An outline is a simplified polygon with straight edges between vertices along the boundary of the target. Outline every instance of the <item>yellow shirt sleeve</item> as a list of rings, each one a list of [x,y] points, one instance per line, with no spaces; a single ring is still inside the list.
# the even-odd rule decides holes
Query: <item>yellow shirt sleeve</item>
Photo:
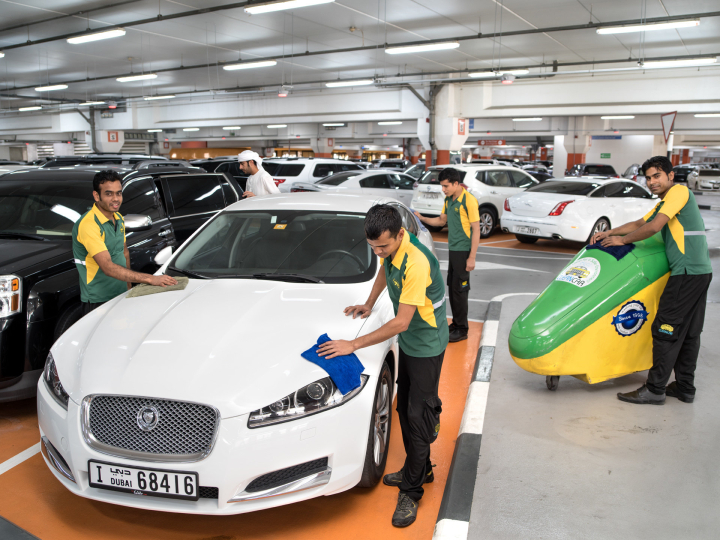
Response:
[[[469,193],[466,204],[468,216],[468,220],[470,223],[479,222],[479,205],[477,199]]]
[[[92,257],[104,251],[109,251],[104,241],[100,228],[92,217],[91,213],[89,218],[83,219],[78,228],[78,233],[77,240],[85,247],[88,252],[88,255]]]
[[[424,306],[426,301],[426,291],[429,284],[428,279],[432,281],[430,275],[430,267],[429,263],[425,257],[417,257],[409,260],[406,265],[402,291],[399,299],[399,303],[416,306]]]
[[[664,203],[661,209],[660,207],[659,213],[666,215],[670,220],[677,215],[687,203],[689,199],[689,191],[687,187],[683,186],[674,186],[669,191],[663,200]]]
[[[661,201],[660,201],[643,217],[643,220],[647,222],[654,214],[655,213],[658,206],[659,205],[663,202]]]
[[[447,199],[445,199],[443,206],[443,208],[441,214],[447,214]]]

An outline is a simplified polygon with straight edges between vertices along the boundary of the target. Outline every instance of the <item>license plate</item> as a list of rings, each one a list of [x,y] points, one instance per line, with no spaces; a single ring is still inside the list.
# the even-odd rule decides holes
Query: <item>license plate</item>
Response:
[[[183,472],[157,469],[137,468],[91,460],[88,461],[89,483],[91,487],[126,492],[141,495],[174,498],[189,500],[198,500],[198,474],[194,472]]]
[[[438,193],[427,192],[423,194],[424,196],[424,198],[431,199],[438,199],[440,196],[440,194]]]
[[[524,234],[537,234],[539,233],[539,229],[537,228],[521,226],[517,226],[515,227],[514,228],[514,232]]]

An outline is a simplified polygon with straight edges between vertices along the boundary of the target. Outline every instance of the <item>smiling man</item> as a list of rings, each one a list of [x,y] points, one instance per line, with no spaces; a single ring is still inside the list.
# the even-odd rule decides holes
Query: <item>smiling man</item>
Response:
[[[600,241],[603,246],[622,245],[644,240],[661,231],[665,244],[671,275],[663,292],[652,328],[653,344],[653,367],[649,370],[646,384],[636,391],[618,394],[619,400],[639,404],[664,404],[667,395],[692,404],[695,394],[694,377],[700,346],[700,337],[703,327],[708,288],[713,276],[703,220],[693,193],[686,186],[673,184],[674,172],[670,160],[661,155],[647,160],[642,167],[648,188],[661,199],[653,210],[640,220],[594,235],[591,244]],[[674,368],[676,381],[667,386],[671,372]]]

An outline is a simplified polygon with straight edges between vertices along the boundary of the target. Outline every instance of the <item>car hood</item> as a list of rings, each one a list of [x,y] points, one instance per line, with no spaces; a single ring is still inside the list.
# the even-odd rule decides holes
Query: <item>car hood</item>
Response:
[[[344,316],[343,309],[349,305],[365,303],[373,283],[325,285],[244,279],[220,280],[190,280],[185,290],[159,293],[135,298],[118,297],[82,319],[61,337],[52,348],[60,378],[72,400],[79,404],[89,394],[109,394],[143,396],[198,402],[215,406],[224,418],[245,414],[266,405],[314,381],[327,376],[326,371],[300,357],[324,332],[334,339],[354,339],[366,321]],[[375,371],[374,360],[359,356],[370,373]]]
[[[72,259],[71,243],[67,241],[49,241],[27,240],[7,238],[0,238],[0,274],[18,274],[26,278],[31,268],[57,257]]]

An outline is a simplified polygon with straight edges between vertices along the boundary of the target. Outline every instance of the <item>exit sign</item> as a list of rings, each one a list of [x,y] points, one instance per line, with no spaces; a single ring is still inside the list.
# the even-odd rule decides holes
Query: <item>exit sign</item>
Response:
[[[600,156],[601,159],[610,159],[611,157],[611,153],[601,153]]]

